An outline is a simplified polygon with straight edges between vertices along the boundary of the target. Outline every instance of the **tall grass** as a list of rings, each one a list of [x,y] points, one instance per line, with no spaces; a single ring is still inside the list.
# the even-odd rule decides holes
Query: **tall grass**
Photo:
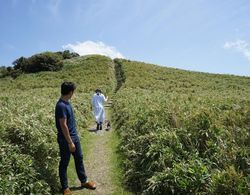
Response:
[[[58,165],[58,148],[56,140],[56,131],[54,120],[54,110],[55,104],[60,96],[60,86],[63,81],[71,81],[76,83],[77,87],[76,91],[72,99],[72,103],[77,121],[77,127],[80,134],[83,135],[82,129],[87,126],[88,122],[91,117],[90,105],[90,101],[93,91],[97,88],[101,88],[106,94],[111,94],[115,87],[114,68],[112,60],[106,57],[93,55],[91,56],[79,57],[64,61],[64,67],[61,71],[55,72],[42,72],[34,74],[23,74],[15,79],[8,77],[0,79],[0,143],[1,152],[0,163],[0,194],[26,194],[39,192],[45,195],[58,190],[59,186],[57,173]]]
[[[134,192],[153,194],[249,194],[249,180],[250,166],[249,151],[250,129],[250,90],[250,77],[244,77],[198,73],[156,66],[148,64],[124,60],[119,60],[127,79],[114,98],[114,112],[113,119],[122,138],[121,151],[125,158],[124,164],[126,183]]]

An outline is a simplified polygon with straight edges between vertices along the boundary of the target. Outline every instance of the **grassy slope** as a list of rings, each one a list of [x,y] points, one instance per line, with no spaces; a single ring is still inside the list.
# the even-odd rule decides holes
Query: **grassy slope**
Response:
[[[90,99],[94,91],[97,87],[102,89],[106,94],[111,95],[115,85],[114,70],[112,61],[108,58],[100,56],[86,56],[64,61],[64,69],[58,72],[43,72],[35,74],[24,74],[14,80],[10,78],[5,78],[0,80],[0,110],[1,108],[0,117],[1,118],[0,125],[1,149],[5,144],[7,148],[17,145],[20,150],[15,151],[17,156],[26,155],[31,168],[35,171],[27,174],[34,180],[30,181],[26,177],[19,178],[18,174],[22,174],[24,165],[18,165],[10,167],[10,171],[1,174],[1,184],[0,192],[3,191],[13,193],[34,191],[34,186],[32,182],[41,181],[57,188],[58,182],[56,175],[58,158],[58,147],[56,141],[56,131],[54,121],[54,107],[56,102],[60,96],[60,85],[63,81],[67,80],[75,82],[77,86],[76,92],[72,100],[72,102],[77,120],[78,131],[81,133],[82,128],[87,126],[88,121],[91,117],[90,106]],[[0,163],[3,168],[10,166],[4,158],[0,158]],[[20,183],[21,179],[25,183],[31,183],[27,186],[20,187]],[[18,175],[8,180],[10,174]],[[2,153],[5,154],[6,152],[3,148]],[[41,186],[46,184],[36,184]],[[12,188],[7,187],[12,185]],[[3,161],[6,161],[5,165]]]
[[[249,186],[249,150],[250,92],[250,77],[209,74],[172,69],[143,63],[124,60],[119,60],[118,63],[122,64],[123,71],[126,79],[116,96],[114,103],[114,119],[123,139],[121,148],[126,159],[125,164],[127,185],[136,191],[154,193],[232,193],[236,192],[247,193],[247,186]]]
[[[43,187],[44,193],[49,192],[48,184],[58,186],[56,177],[57,161],[50,159],[57,155],[56,131],[54,125],[54,106],[60,94],[60,83],[66,80],[74,81],[77,85],[77,90],[72,101],[74,108],[79,132],[86,126],[90,117],[89,101],[94,89],[101,88],[107,95],[111,96],[115,87],[115,80],[113,72],[113,63],[109,58],[97,56],[86,56],[65,61],[63,70],[58,72],[43,72],[35,74],[28,74],[22,75],[16,79],[6,78],[0,80],[0,140],[1,155],[0,164],[2,169],[0,182],[0,192],[17,193],[33,191],[40,186],[48,186],[48,189]],[[126,77],[126,81],[122,88],[117,92],[114,108],[118,118],[118,126],[131,127],[124,125],[126,121],[137,124],[141,128],[139,123],[144,114],[140,112],[141,107],[146,108],[146,114],[153,119],[156,127],[160,121],[168,112],[160,114],[155,111],[163,111],[158,107],[162,104],[164,108],[170,108],[174,110],[169,116],[176,127],[186,127],[191,116],[200,112],[200,106],[205,110],[223,110],[223,117],[218,116],[215,120],[224,125],[226,113],[228,118],[228,123],[235,125],[235,120],[239,118],[244,126],[245,115],[249,112],[250,77],[242,77],[197,73],[166,68],[143,63],[122,61]],[[214,119],[219,112],[216,112],[210,116]],[[131,116],[131,120],[126,120],[127,114]],[[185,110],[188,117],[182,117]],[[39,175],[41,167],[43,175]],[[10,174],[16,175],[9,179]],[[234,117],[238,112],[244,112],[238,115]],[[136,113],[136,118],[132,115]],[[28,169],[25,168],[28,163]],[[28,180],[27,176],[32,179]]]
[[[123,61],[123,65],[126,77],[126,81],[125,88],[138,88],[150,90],[152,91],[157,90],[161,90],[167,93],[177,92],[183,94],[190,94],[194,93],[195,95],[210,96],[216,95],[224,98],[231,97],[241,97],[246,99],[250,91],[250,77],[244,77],[228,75],[211,74],[188,71],[180,70],[171,68],[167,68],[139,62]]]

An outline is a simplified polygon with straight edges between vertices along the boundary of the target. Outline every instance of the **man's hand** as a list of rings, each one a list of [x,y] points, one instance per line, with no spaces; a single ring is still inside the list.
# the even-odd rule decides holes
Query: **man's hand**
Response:
[[[74,153],[76,149],[74,143],[72,142],[68,144],[70,152],[73,153]]]
[[[62,130],[63,134],[65,138],[68,143],[69,149],[71,153],[75,152],[76,149],[74,144],[70,136],[69,130],[67,124],[67,120],[66,118],[63,118],[59,119],[59,120]]]

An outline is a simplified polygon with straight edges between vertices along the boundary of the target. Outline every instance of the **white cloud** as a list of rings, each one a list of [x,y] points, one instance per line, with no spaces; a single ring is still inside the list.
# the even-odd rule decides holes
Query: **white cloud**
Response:
[[[242,40],[236,40],[238,41],[230,42],[226,42],[223,47],[226,49],[234,49],[239,52],[243,54],[249,61],[250,59],[250,49],[248,47],[248,43],[246,41]]]
[[[75,44],[69,44],[62,46],[64,50],[65,49],[69,49],[79,54],[79,55],[98,54],[108,56],[113,59],[116,58],[124,58],[124,56],[118,51],[117,51],[115,47],[106,45],[102,42],[84,41],[86,42],[78,42]]]

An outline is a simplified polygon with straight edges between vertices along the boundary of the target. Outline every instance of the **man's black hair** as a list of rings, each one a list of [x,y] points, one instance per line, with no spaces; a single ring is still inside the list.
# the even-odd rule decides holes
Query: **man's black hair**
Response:
[[[95,93],[101,93],[103,92],[99,89],[97,89],[96,88]]]
[[[67,95],[72,91],[73,93],[76,88],[76,85],[72,82],[63,82],[61,85],[61,94],[63,95]]]

